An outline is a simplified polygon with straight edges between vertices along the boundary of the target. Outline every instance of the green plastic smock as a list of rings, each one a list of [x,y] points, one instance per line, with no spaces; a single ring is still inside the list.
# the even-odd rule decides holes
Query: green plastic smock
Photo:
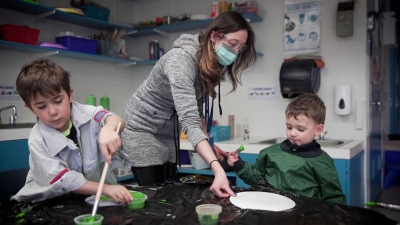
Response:
[[[309,197],[342,204],[346,204],[346,200],[341,187],[337,171],[334,165],[334,161],[326,152],[321,149],[319,144],[315,140],[311,143],[305,145],[299,146],[291,144],[289,140],[286,140],[280,144],[273,145],[262,150],[259,155],[254,165],[241,159],[234,164],[235,173],[247,184],[253,186],[263,179],[267,180],[272,187],[280,190],[292,192]]]

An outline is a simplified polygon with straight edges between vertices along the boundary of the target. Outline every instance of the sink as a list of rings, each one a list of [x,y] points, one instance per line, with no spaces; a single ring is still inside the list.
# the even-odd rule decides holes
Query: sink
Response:
[[[269,139],[257,142],[257,144],[276,144],[281,143],[288,138],[272,138],[274,139]]]
[[[0,129],[16,129],[27,128],[31,128],[37,123],[17,123],[15,124],[0,124]]]
[[[327,139],[323,140],[316,140],[321,146],[322,147],[339,147],[348,143],[352,141],[350,140],[342,140],[330,139]]]
[[[319,143],[323,149],[323,147],[339,147],[348,143],[352,141],[350,140],[343,140],[333,139],[317,140],[316,138],[317,143]],[[257,144],[277,144],[281,143],[288,138],[273,138],[271,139],[264,140],[254,143]]]

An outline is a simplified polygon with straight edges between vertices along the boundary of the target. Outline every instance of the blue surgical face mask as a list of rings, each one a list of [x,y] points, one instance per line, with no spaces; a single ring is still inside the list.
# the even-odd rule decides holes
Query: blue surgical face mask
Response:
[[[218,58],[219,62],[222,66],[228,66],[230,65],[237,59],[238,53],[221,42],[220,46],[215,52]]]

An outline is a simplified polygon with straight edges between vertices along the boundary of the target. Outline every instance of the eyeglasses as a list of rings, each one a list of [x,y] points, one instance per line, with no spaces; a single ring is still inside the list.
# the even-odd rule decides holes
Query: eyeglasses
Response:
[[[244,43],[240,43],[238,40],[231,37],[226,34],[222,33],[216,31],[217,35],[218,35],[225,45],[232,49],[237,51],[239,53],[243,52],[246,48],[248,46]]]

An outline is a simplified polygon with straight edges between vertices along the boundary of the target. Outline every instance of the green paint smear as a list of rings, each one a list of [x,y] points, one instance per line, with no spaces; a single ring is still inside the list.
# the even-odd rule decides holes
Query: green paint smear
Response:
[[[166,200],[161,200],[160,203],[168,205],[173,205],[171,204],[166,202]]]
[[[21,212],[16,215],[15,218],[20,218],[24,217],[24,215],[32,210],[35,206],[40,205],[38,204],[34,204],[36,205],[29,206],[29,205],[25,207],[27,208],[22,209]]]
[[[26,214],[25,210],[21,212],[16,215],[15,218],[21,218],[22,217]]]
[[[107,196],[102,195],[100,198],[101,201],[115,201],[111,198],[110,198]]]

